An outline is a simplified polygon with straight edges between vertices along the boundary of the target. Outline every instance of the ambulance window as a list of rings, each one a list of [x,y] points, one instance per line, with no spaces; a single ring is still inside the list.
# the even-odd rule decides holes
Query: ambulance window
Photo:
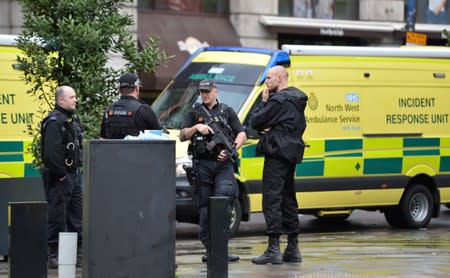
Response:
[[[243,124],[245,130],[248,138],[251,139],[255,139],[259,138],[259,135],[257,130],[253,129],[252,124],[251,126],[251,121],[255,110],[258,106],[261,101],[262,94],[259,94],[258,98],[256,100],[250,110]]]
[[[152,107],[162,125],[168,128],[172,128],[176,129],[180,128],[183,122],[185,114],[190,110],[194,103],[200,101],[197,89],[198,84],[201,80],[206,78],[215,80],[219,90],[218,97],[219,102],[223,102],[234,109],[238,113],[252,91],[257,80],[264,70],[264,67],[251,65],[241,64],[192,63],[177,76],[172,83],[160,96],[152,105]]]

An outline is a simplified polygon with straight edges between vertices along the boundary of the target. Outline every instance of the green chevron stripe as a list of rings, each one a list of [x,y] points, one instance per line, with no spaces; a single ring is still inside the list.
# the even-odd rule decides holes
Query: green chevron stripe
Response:
[[[23,142],[21,141],[0,141],[0,153],[3,152],[23,152]]]
[[[362,139],[339,139],[337,140],[326,140],[325,143],[325,152],[339,151],[350,150],[358,150],[362,149]]]
[[[404,138],[403,141],[403,146],[406,147],[423,147],[427,146],[429,147],[438,146],[436,147],[440,146],[440,138]]]
[[[23,161],[23,154],[0,154],[0,162],[19,162]]]
[[[422,156],[429,155],[438,156],[440,155],[440,151],[438,150],[413,150],[409,151],[405,150],[404,152],[403,150],[403,156]]]
[[[450,172],[450,156],[444,156],[440,158],[440,172]]]
[[[400,174],[402,170],[402,158],[367,158],[369,159],[364,159],[364,174],[396,174],[396,173]]]
[[[304,161],[300,164],[297,164],[296,169],[296,176],[300,177],[303,176],[323,176],[324,174],[324,161]]]
[[[362,157],[363,155],[363,153],[361,152],[354,152],[356,153],[351,153],[337,154],[325,155],[326,158],[337,157]]]
[[[36,166],[34,164],[30,163],[25,163],[24,166],[24,176],[27,177],[36,177],[40,176],[40,172]]]
[[[254,145],[244,146],[242,149],[242,158],[248,158],[259,157],[260,155],[257,156],[256,153],[256,144],[252,144]]]

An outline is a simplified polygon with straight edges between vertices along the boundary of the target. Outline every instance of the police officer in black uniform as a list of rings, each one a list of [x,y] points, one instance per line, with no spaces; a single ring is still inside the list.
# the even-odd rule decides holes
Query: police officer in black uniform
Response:
[[[253,258],[252,262],[256,264],[281,264],[285,262],[302,262],[297,238],[299,231],[298,208],[294,179],[296,164],[302,161],[304,150],[304,144],[301,138],[306,127],[304,112],[308,97],[295,87],[288,87],[288,74],[285,68],[281,66],[275,66],[269,70],[265,83],[267,87],[262,94],[262,101],[252,118],[252,127],[262,132],[257,148],[265,156],[263,172],[263,213],[267,227],[266,232],[269,238],[268,246],[263,255]],[[280,243],[279,239],[281,234],[288,234],[288,245],[282,255],[280,251]]]
[[[154,112],[148,104],[138,99],[140,91],[140,82],[136,74],[132,73],[126,73],[119,78],[119,90],[121,95],[119,100],[108,106],[102,120],[100,137],[107,139],[122,139],[128,135],[137,136],[140,131],[149,130],[160,130],[162,128]]]
[[[55,108],[43,121],[41,127],[41,153],[43,162],[42,175],[46,198],[48,203],[48,239],[49,255],[48,264],[49,268],[57,268],[58,244],[58,240],[59,232],[76,232],[78,235],[78,247],[77,265],[79,266],[81,262],[82,222],[82,190],[81,159],[83,131],[79,118],[75,113],[77,101],[75,90],[68,86],[61,86],[56,89],[56,103]]]
[[[215,148],[210,151],[206,148],[206,144],[210,142],[213,131],[211,127],[205,124],[209,121],[209,117],[201,106],[205,107],[209,112],[210,116],[223,118],[225,126],[228,126],[231,131],[234,141],[236,149],[240,148],[246,140],[246,135],[242,126],[236,114],[232,108],[222,103],[218,103],[217,96],[218,90],[216,84],[211,80],[202,80],[199,85],[199,92],[202,100],[202,104],[196,106],[186,114],[180,133],[180,141],[191,140],[191,149],[193,145],[196,149],[191,152],[195,155],[194,159],[198,160],[199,188],[199,202],[200,226],[199,237],[206,249],[207,245],[207,233],[208,229],[207,216],[207,210],[208,198],[211,196],[225,196],[234,199],[238,197],[239,191],[234,174],[234,167],[233,163],[224,150],[220,148]],[[230,254],[228,260],[232,262],[239,260],[239,256],[234,256]],[[207,261],[206,255],[201,258],[203,262]]]

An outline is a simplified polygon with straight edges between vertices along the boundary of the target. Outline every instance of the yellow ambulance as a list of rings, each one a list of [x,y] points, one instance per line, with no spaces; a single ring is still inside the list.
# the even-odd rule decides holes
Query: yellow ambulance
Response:
[[[39,107],[39,103],[35,102],[33,97],[26,92],[30,89],[21,78],[21,73],[15,67],[17,63],[16,58],[20,52],[15,45],[15,36],[11,35],[0,35],[0,132],[0,183],[2,178],[14,178],[33,177],[39,175],[32,165],[32,157],[28,150],[28,147],[32,140],[31,136],[27,134],[27,125],[32,124],[36,124],[36,117]]]
[[[303,162],[297,165],[295,174],[299,213],[312,214],[321,219],[345,219],[356,209],[360,209],[383,212],[391,225],[398,227],[415,228],[426,227],[431,218],[439,215],[441,204],[450,205],[450,48],[359,47],[283,45],[282,50],[230,47],[213,47],[201,48],[189,58],[152,106],[162,124],[171,131],[171,135],[177,142],[177,188],[177,221],[197,223],[198,215],[195,196],[187,181],[182,165],[191,163],[187,153],[187,142],[181,143],[177,137],[185,114],[199,98],[197,88],[199,81],[208,78],[215,80],[219,87],[218,100],[234,108],[245,127],[249,139],[241,149],[238,163],[239,171],[236,175],[240,189],[240,195],[234,206],[231,226],[233,233],[237,230],[241,220],[247,221],[252,213],[262,211],[262,178],[263,158],[254,154],[259,134],[250,125],[251,114],[260,100],[267,71],[271,66],[282,65],[288,68],[290,85],[298,87],[308,95],[309,99],[305,113],[308,125],[303,139],[307,145]]]
[[[16,48],[15,36],[11,35],[0,35],[0,255],[7,256],[9,247],[8,236],[8,215],[7,208],[8,202],[17,201],[41,201],[45,200],[39,172],[32,166],[33,158],[28,148],[32,141],[32,137],[26,133],[28,124],[35,124],[39,121],[36,117],[39,108],[39,104],[35,102],[33,97],[26,93],[30,88],[21,80],[19,71],[14,68],[17,55],[21,52]]]

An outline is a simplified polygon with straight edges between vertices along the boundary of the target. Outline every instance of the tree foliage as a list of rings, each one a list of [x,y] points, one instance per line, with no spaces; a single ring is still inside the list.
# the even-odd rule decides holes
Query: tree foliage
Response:
[[[127,0],[18,0],[22,7],[24,21],[23,30],[18,37],[18,47],[23,51],[24,55],[18,57],[19,68],[23,71],[23,77],[26,83],[31,85],[30,93],[39,101],[40,109],[37,118],[41,120],[54,107],[54,91],[57,86],[68,85],[74,88],[77,93],[78,101],[78,111],[85,130],[85,138],[98,138],[101,117],[106,105],[110,103],[117,95],[116,78],[125,71],[142,72],[149,73],[165,63],[170,57],[159,47],[157,38],[151,36],[141,50],[137,50],[135,41],[128,28],[134,23],[132,17],[124,12],[123,5],[133,1]],[[29,126],[27,132],[34,138],[31,150],[35,158],[35,162],[40,165],[39,143],[40,139],[40,127],[36,122],[34,126]],[[123,69],[114,69],[108,64],[110,54],[119,55],[127,62]]]

